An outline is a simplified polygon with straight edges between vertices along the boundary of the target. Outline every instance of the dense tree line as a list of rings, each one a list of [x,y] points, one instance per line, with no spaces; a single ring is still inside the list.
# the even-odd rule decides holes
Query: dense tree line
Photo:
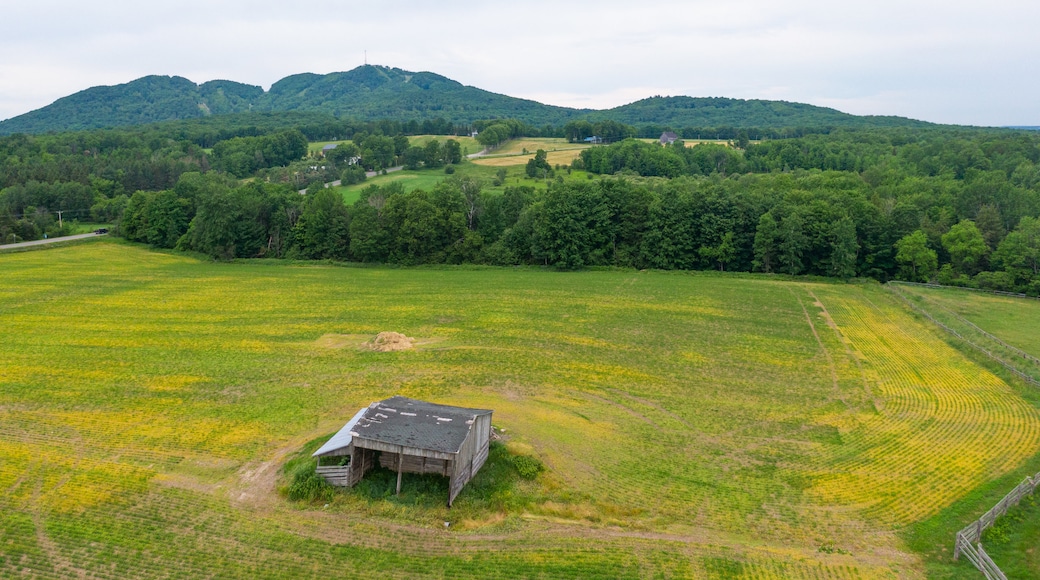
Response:
[[[217,169],[225,171],[231,175],[242,178],[252,175],[258,170],[273,167],[284,166],[307,155],[308,145],[306,137],[296,129],[270,135],[251,137],[238,137],[217,143],[213,148],[213,166]]]
[[[434,168],[462,161],[457,141],[446,138],[411,147],[406,136],[369,126],[321,158],[288,159],[302,152],[299,132],[284,141],[296,144],[281,166],[258,170],[254,183],[244,186],[228,177],[241,171],[214,172],[238,146],[268,159],[264,147],[244,148],[290,135],[278,131],[229,139],[210,156],[194,143],[124,130],[0,139],[0,235],[25,239],[54,230],[56,209],[76,217],[119,221],[119,231],[128,238],[164,247],[179,247],[220,257],[283,256],[400,263],[465,262],[550,265],[563,268],[603,265],[673,269],[717,269],[885,279],[896,277],[1010,290],[1039,291],[1040,136],[1029,132],[953,129],[840,130],[758,142],[739,138],[729,145],[665,146],[630,139],[586,150],[573,166],[612,177],[567,181],[538,154],[527,167],[531,177],[550,180],[546,190],[513,187],[491,195],[474,179],[450,178],[429,192],[369,187],[356,204],[349,206],[319,184],[338,178],[357,183],[365,172],[400,163],[416,168]],[[545,130],[510,121],[481,122],[482,133],[521,134]]]
[[[318,186],[302,197],[286,186],[254,183],[242,187],[215,175],[186,174],[173,190],[133,195],[118,229],[129,238],[157,245],[204,252],[218,258],[270,256],[408,264],[441,263],[534,264],[569,269],[598,266],[674,269],[710,269],[820,275],[844,278],[867,276],[882,280],[898,277],[1030,292],[1040,292],[1040,220],[1027,215],[1006,233],[989,231],[997,212],[988,208],[978,216],[941,225],[929,216],[952,215],[942,199],[919,195],[915,183],[904,200],[886,197],[897,192],[870,185],[858,175],[839,171],[800,170],[795,172],[658,179],[613,177],[596,180],[552,181],[546,190],[508,186],[503,194],[490,194],[473,178],[449,178],[430,191],[403,191],[399,185],[366,187],[357,203],[347,206],[336,192]]]
[[[571,142],[581,142],[590,137],[599,137],[603,142],[610,143],[637,136],[637,128],[611,120],[592,122],[585,120],[577,120],[566,123],[563,128],[563,136]]]

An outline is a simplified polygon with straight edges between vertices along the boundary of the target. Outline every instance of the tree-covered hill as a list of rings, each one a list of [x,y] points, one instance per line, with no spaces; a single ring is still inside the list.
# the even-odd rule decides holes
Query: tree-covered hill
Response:
[[[253,102],[265,93],[262,88],[229,81],[210,81],[200,86],[185,78],[174,76],[147,76],[125,84],[94,87],[60,99],[46,107],[0,122],[0,134],[56,132],[110,127],[139,125],[163,121],[196,118],[212,114],[223,114],[249,110]]]
[[[698,98],[683,96],[665,97],[655,96],[608,110],[594,112],[587,116],[591,120],[612,120],[634,126],[661,124],[676,127],[735,127],[739,128],[818,127],[822,126],[852,128],[865,127],[927,126],[931,123],[893,116],[856,116],[833,109],[806,104],[783,101],[750,100],[710,97]]]
[[[367,65],[348,71],[322,75],[307,73],[289,76],[273,84],[268,92],[259,87],[225,80],[213,81],[198,85],[183,77],[149,76],[122,85],[94,87],[63,98],[43,108],[0,122],[0,134],[38,133],[125,126],[247,112],[320,112],[346,119],[414,121],[441,119],[464,125],[482,119],[513,118],[535,126],[562,125],[574,119],[611,120],[635,126],[760,128],[767,127],[867,127],[922,126],[928,123],[897,117],[855,116],[825,107],[779,101],[681,97],[652,97],[608,110],[571,109],[493,93],[429,72],[410,72],[395,68]]]
[[[472,87],[430,72],[415,73],[395,68],[388,68],[368,65],[346,72],[331,73],[326,75],[306,74],[293,75],[275,83],[259,103],[258,109],[272,111],[302,110],[330,112],[338,116],[365,120],[388,118],[404,121],[443,118],[456,122],[466,123],[485,118],[516,118],[535,125],[558,124],[587,111],[552,106],[498,94]]]

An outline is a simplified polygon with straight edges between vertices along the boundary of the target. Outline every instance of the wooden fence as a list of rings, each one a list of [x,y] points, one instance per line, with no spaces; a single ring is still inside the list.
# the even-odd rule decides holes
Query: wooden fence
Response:
[[[979,351],[1012,373],[1035,386],[1040,386],[1040,381],[1020,370],[994,353],[974,342],[956,330],[939,321],[923,308],[908,299],[898,288],[898,284],[909,284],[904,282],[900,282],[896,284],[890,283],[885,286],[889,289],[914,311],[923,316],[941,328],[960,339],[973,348]],[[1023,352],[1029,362],[1033,362],[1034,357]],[[1012,347],[1008,347],[1015,351],[1022,352]],[[996,339],[1001,345],[1006,344]],[[923,287],[930,285],[918,284]],[[932,285],[930,287],[944,287]]]
[[[968,326],[978,333],[995,342],[1020,357],[1036,365],[1040,366],[1040,359],[1024,351],[1005,342],[996,336],[984,330],[962,316],[951,310],[940,305],[937,305],[959,321]],[[924,284],[896,281],[888,283],[894,285],[910,285],[933,288],[960,288],[958,287],[949,287],[937,285]],[[1031,298],[1024,294],[1012,294],[1003,292],[978,290],[978,291],[1002,294],[1010,296]]]
[[[1018,504],[1024,496],[1031,495],[1040,484],[1040,472],[1032,477],[1028,477],[980,518],[961,530],[956,535],[954,557],[956,561],[962,553],[990,580],[998,579],[1007,580],[1004,574],[983,549],[981,539],[983,531],[990,527],[1012,507]]]
[[[982,533],[996,522],[998,518],[1006,514],[1009,508],[1018,504],[1022,498],[1033,493],[1040,484],[1040,472],[1032,477],[1028,477],[981,517],[956,533],[954,556],[955,561],[963,554],[989,580],[1008,580],[1005,575],[985,551],[981,543]],[[1017,376],[1036,386],[1040,386],[1040,381],[1022,372],[989,350],[977,344],[949,326],[939,321],[926,310],[909,299],[898,289],[898,285],[907,285],[934,288],[959,288],[938,285],[907,282],[890,282],[886,286],[914,311],[984,354]],[[965,324],[977,332],[1033,364],[1040,363],[1039,359],[1008,344],[955,313],[944,308],[959,321]],[[964,288],[964,290],[972,290],[1007,296],[1033,298],[1022,294]]]

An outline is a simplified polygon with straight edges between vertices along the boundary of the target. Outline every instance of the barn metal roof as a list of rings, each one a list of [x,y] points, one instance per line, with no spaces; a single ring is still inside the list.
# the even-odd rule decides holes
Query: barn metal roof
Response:
[[[351,438],[358,437],[389,444],[398,445],[447,453],[457,453],[470,430],[476,416],[493,413],[489,410],[465,408],[436,404],[398,396],[374,404],[356,414],[351,430],[346,427],[316,453],[318,455],[345,431]],[[347,445],[353,439],[347,439]]]
[[[336,450],[344,448],[350,445],[352,441],[352,436],[351,432],[356,424],[369,408],[363,408],[356,413],[350,421],[328,441],[312,454],[312,457],[317,457]]]

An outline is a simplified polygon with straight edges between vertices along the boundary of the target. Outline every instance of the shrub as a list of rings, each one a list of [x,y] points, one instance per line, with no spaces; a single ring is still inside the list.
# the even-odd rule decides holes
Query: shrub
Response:
[[[283,469],[289,477],[290,482],[287,488],[284,488],[284,493],[290,501],[318,502],[316,501],[329,502],[334,498],[335,490],[326,480],[316,473],[317,461],[306,455],[302,455],[287,462]]]
[[[544,464],[537,458],[529,456],[512,456],[511,461],[521,478],[528,480],[532,480],[536,478],[538,474],[545,470]]]

